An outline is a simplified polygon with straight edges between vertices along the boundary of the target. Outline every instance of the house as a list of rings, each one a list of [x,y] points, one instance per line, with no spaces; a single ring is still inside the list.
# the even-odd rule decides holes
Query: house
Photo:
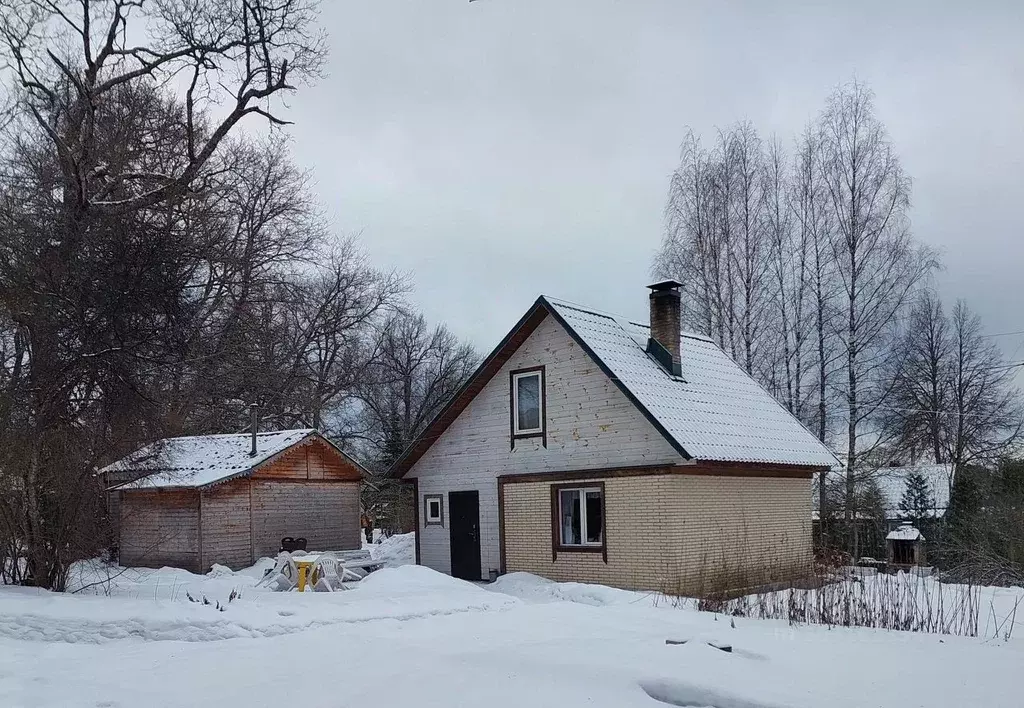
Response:
[[[306,429],[250,434],[211,435],[162,439],[101,470],[112,489],[111,514],[117,520],[120,562],[127,566],[173,566],[204,573],[215,563],[235,569],[253,564],[260,557],[277,555],[283,536],[306,537],[310,548],[342,550],[360,547],[359,496],[363,468],[315,430]]]
[[[813,473],[837,463],[835,456],[707,337],[680,333],[680,283],[667,281],[650,286],[651,327],[542,295],[391,469],[392,473],[409,481],[416,491],[417,562],[457,577],[476,580],[507,572],[526,571],[557,580],[590,582],[687,594],[773,582],[806,574],[812,561],[811,494]]]

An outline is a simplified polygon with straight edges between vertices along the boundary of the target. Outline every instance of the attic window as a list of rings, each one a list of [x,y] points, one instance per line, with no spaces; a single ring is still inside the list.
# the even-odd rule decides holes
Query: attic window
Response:
[[[536,367],[511,372],[511,403],[512,433],[513,439],[544,436],[545,412],[544,367]]]

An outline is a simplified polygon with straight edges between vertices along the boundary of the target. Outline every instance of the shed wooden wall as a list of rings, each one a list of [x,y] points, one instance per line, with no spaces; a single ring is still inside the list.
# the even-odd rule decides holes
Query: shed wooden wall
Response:
[[[297,482],[252,480],[252,491],[254,551],[256,557],[273,556],[278,552],[281,538],[287,536],[307,538],[307,548],[318,550],[341,550],[354,549],[360,547],[359,504],[359,484],[355,482]]]
[[[215,486],[202,492],[202,507],[201,511],[203,552],[202,561],[205,570],[215,563],[236,569],[250,565],[254,560],[252,555],[250,505],[250,479],[244,478]]]
[[[199,492],[194,490],[148,491],[123,492],[120,506],[120,561],[122,565],[138,567],[155,567],[170,566],[183,568],[195,572],[200,572],[199,539]]]

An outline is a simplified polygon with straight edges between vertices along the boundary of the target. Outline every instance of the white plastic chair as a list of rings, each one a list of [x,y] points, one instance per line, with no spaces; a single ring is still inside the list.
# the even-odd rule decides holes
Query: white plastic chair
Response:
[[[318,558],[311,569],[312,577],[317,580],[312,589],[332,592],[346,589],[342,581],[345,571],[343,564],[339,558],[333,553],[324,553]]]
[[[298,569],[290,554],[286,552],[282,552],[277,556],[275,567],[268,575],[269,580],[265,584],[277,591],[288,591],[296,587],[298,580]]]

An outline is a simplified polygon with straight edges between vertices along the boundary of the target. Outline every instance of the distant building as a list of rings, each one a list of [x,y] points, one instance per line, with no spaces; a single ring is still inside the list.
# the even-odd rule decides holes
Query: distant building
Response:
[[[895,530],[908,518],[901,508],[902,499],[907,487],[908,476],[915,471],[921,473],[927,482],[933,506],[925,511],[925,517],[932,519],[944,519],[949,506],[953,472],[950,464],[919,464],[919,465],[884,467],[873,472],[870,477],[877,485],[882,497],[887,531]],[[819,505],[820,499],[815,486],[812,517],[816,522],[819,517]],[[842,469],[832,469],[829,474],[832,480],[841,479],[846,472]]]
[[[889,532],[886,537],[887,563],[897,566],[919,566],[924,565],[926,561],[924,544],[926,540],[920,530],[909,524],[902,524],[895,529]]]
[[[897,528],[907,517],[900,507],[903,496],[907,488],[907,478],[914,471],[921,473],[927,482],[933,506],[925,512],[925,516],[934,519],[944,519],[949,506],[952,477],[952,465],[946,464],[919,464],[921,465],[880,468],[874,476],[885,502],[885,514],[890,530]]]

